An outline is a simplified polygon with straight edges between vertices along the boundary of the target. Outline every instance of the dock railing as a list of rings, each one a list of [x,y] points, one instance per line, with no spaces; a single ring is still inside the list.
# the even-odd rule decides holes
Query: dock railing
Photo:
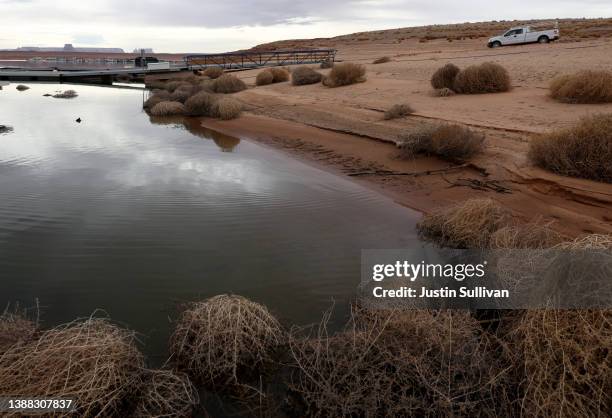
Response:
[[[271,66],[279,66],[301,64],[314,64],[329,61],[335,61],[336,49],[303,49],[301,50],[256,51],[233,52],[229,53],[186,55],[185,58],[186,65],[191,69],[200,69],[215,66],[227,69],[244,69]]]

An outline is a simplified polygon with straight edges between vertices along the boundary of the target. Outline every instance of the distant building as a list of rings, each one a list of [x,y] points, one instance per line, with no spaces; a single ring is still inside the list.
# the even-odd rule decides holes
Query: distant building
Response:
[[[64,47],[32,47],[28,46],[16,48],[15,51],[26,52],[75,52],[98,53],[124,53],[124,50],[120,48],[109,48],[87,47],[75,47],[71,44],[65,44]]]
[[[140,54],[142,50],[145,53],[152,53],[154,52],[152,48],[135,48],[133,51],[133,53],[137,53]]]

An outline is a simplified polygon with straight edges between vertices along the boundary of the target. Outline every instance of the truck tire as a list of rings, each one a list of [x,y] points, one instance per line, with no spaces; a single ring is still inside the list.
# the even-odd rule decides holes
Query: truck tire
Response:
[[[501,42],[497,41],[494,41],[491,45],[492,48],[497,48],[502,46]]]
[[[538,37],[538,43],[549,43],[550,41],[549,37],[545,35]]]

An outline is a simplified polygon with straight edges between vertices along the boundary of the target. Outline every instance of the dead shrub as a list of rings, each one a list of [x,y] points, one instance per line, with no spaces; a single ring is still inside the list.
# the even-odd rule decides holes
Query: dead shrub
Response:
[[[334,64],[335,65],[334,61],[330,60],[326,60],[321,62],[320,67],[322,69],[326,69],[333,68]]]
[[[297,86],[302,85],[307,85],[319,83],[323,78],[322,74],[307,66],[301,66],[293,69],[291,76],[292,80],[292,84]]]
[[[163,116],[182,115],[186,113],[185,107],[182,103],[170,101],[163,101],[158,103],[151,108],[150,113],[153,116]]]
[[[432,90],[431,95],[434,97],[447,97],[452,96],[456,94],[452,89],[446,88],[442,88],[440,89],[436,89]]]
[[[385,416],[494,416],[508,411],[508,404],[502,389],[507,376],[501,362],[502,355],[492,348],[492,340],[485,335],[477,321],[466,312],[413,310],[407,311],[386,311],[376,310],[352,315],[343,332],[329,336],[327,329],[328,313],[318,327],[302,330],[293,330],[288,341],[293,365],[289,386],[290,397],[298,414],[302,416],[364,417]]]
[[[175,81],[170,81],[166,83],[165,82],[164,88],[170,93],[174,92],[174,91],[180,87],[186,86],[190,86],[191,83],[188,82],[183,80],[173,80]]]
[[[167,91],[163,90],[165,91],[158,91],[150,96],[143,104],[143,108],[146,109],[150,109],[157,104],[163,101],[167,101],[170,100],[170,95]]]
[[[562,416],[566,417],[605,416],[612,416],[612,350],[612,310],[531,310],[525,311],[513,322],[508,334],[510,340],[516,353],[515,367],[523,372],[521,411],[521,416],[539,417]]]
[[[187,376],[181,373],[177,373],[167,370],[147,370],[144,374],[142,380],[142,388],[134,412],[130,416],[143,418],[156,417],[184,417],[193,416],[192,413],[195,406],[199,404],[199,396],[197,391]]]
[[[563,242],[565,237],[551,228],[550,223],[543,223],[536,220],[528,223],[517,225],[509,225],[501,228],[494,232],[491,236],[489,245],[491,249],[541,249],[550,248]]]
[[[31,88],[25,85],[24,85],[21,84],[16,86],[16,90],[20,91],[24,91],[29,89]]]
[[[400,157],[407,159],[414,158],[417,154],[434,155],[447,160],[456,161],[463,161],[481,152],[484,147],[484,135],[461,125],[455,124],[445,124],[437,126],[428,125],[416,130],[400,136],[397,144],[400,149]]]
[[[387,56],[386,56],[375,59],[372,63],[373,64],[378,64],[387,63],[391,61],[391,58]]]
[[[55,94],[51,97],[56,98],[64,98],[69,99],[74,98],[78,96],[77,92],[74,90],[67,90],[60,93]]]
[[[417,224],[417,231],[422,238],[434,242],[443,247],[466,249],[480,249],[489,248],[491,236],[495,231],[509,224],[510,212],[492,199],[474,198],[467,201],[446,207],[424,216],[422,220]]]
[[[578,237],[572,241],[566,241],[557,245],[555,248],[566,250],[612,250],[612,236],[604,234],[591,234],[579,237]]]
[[[283,332],[279,323],[266,307],[240,296],[232,295],[219,295],[201,302],[191,304],[183,313],[177,322],[170,344],[170,351],[177,368],[186,372],[196,380],[207,386],[223,390],[250,390],[248,384],[259,379],[265,367],[271,363],[273,352],[284,340]]]
[[[273,77],[273,83],[285,82],[289,80],[290,76],[289,72],[286,69],[277,67],[273,67],[268,70],[272,73]]]
[[[202,91],[188,98],[185,102],[185,108],[187,113],[192,116],[213,116],[213,112],[214,106],[217,100],[215,96],[205,91]]]
[[[235,76],[230,74],[223,74],[212,82],[211,87],[212,91],[216,93],[228,94],[233,93],[239,92],[247,88],[246,84],[241,80]]]
[[[390,120],[405,117],[415,112],[410,105],[406,104],[398,104],[394,105],[384,113],[384,120]]]
[[[476,94],[502,92],[509,91],[511,87],[511,81],[508,73],[505,68],[495,63],[487,62],[482,64],[469,66],[461,71],[456,75],[453,90],[458,93],[467,94]]]
[[[91,318],[83,321],[77,321],[42,332],[39,338],[27,344],[13,346],[0,356],[0,393],[7,396],[29,398],[33,397],[46,398],[71,398],[75,400],[76,409],[75,413],[79,416],[122,416],[125,398],[130,395],[140,380],[140,372],[144,364],[143,357],[136,347],[134,333],[110,324],[107,320]]]
[[[203,75],[208,77],[211,79],[216,79],[220,77],[224,72],[223,68],[219,67],[208,67],[203,71]]]
[[[256,85],[259,86],[268,85],[273,83],[274,77],[271,71],[266,70],[262,70],[264,71],[259,72],[256,77]]]
[[[447,64],[435,71],[431,78],[431,84],[433,88],[437,90],[446,88],[452,90],[454,87],[455,79],[460,70],[457,66],[451,63],[447,63]]]
[[[215,102],[213,106],[213,114],[214,116],[223,120],[228,120],[235,119],[239,117],[242,111],[242,107],[241,103],[236,100],[231,98],[223,97]]]
[[[26,312],[21,310],[16,306],[14,310],[7,306],[4,311],[0,315],[0,355],[14,345],[26,343],[32,339],[37,329],[37,324],[33,321],[27,318]]]
[[[174,90],[175,91],[170,94],[170,100],[178,102],[183,103],[191,96],[192,92],[192,91],[191,87],[181,87]]]
[[[351,63],[341,63],[333,66],[328,76],[323,79],[323,84],[328,87],[337,87],[349,85],[365,81],[366,68],[363,65]]]
[[[570,75],[563,75],[555,78],[550,84],[550,96],[557,101],[568,103],[608,103],[612,102],[612,72],[600,70],[586,70]]]
[[[528,157],[535,165],[561,175],[571,176],[612,183],[612,114],[601,114],[583,117],[575,126],[565,129],[560,129],[534,137],[529,144]]]

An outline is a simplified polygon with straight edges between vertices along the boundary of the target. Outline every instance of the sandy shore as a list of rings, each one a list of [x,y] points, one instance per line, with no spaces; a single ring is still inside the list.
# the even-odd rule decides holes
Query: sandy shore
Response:
[[[554,221],[557,229],[571,236],[587,233],[612,233],[612,185],[556,175],[531,166],[526,157],[529,142],[534,133],[570,125],[586,114],[612,112],[612,104],[596,105],[574,105],[557,103],[547,97],[547,84],[555,75],[584,69],[612,68],[612,40],[606,38],[579,42],[521,46],[487,49],[482,39],[451,42],[439,40],[422,43],[415,40],[398,43],[389,41],[336,44],[341,60],[367,64],[368,80],[360,84],[332,89],[317,85],[295,87],[288,83],[252,88],[235,95],[249,109],[243,118],[229,122],[206,120],[206,125],[217,130],[279,147],[393,196],[400,203],[427,213],[440,206],[474,197],[491,197],[510,207],[522,222],[539,217],[543,222]],[[486,151],[465,166],[457,167],[433,158],[420,158],[413,161],[399,161],[394,143],[399,135],[423,124],[437,121],[453,121],[471,126],[487,135]],[[513,90],[507,93],[482,95],[460,95],[442,98],[430,96],[429,78],[436,69],[450,61],[461,67],[486,61],[498,62],[508,69],[513,79]],[[383,121],[383,111],[395,103],[408,103],[417,111],[413,116],[393,121]],[[258,70],[236,73],[252,87]],[[392,62],[376,65],[368,64],[379,56],[391,56]]]

